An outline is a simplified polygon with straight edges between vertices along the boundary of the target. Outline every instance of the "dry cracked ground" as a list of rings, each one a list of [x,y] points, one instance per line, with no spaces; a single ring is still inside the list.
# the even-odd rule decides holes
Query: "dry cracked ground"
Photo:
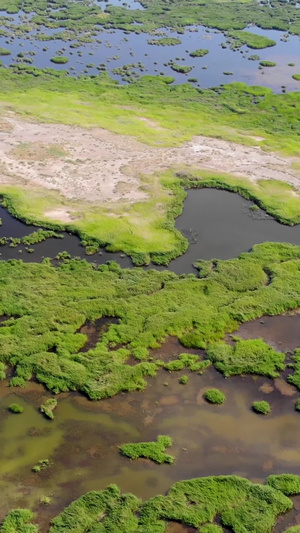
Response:
[[[264,178],[283,180],[300,189],[300,175],[291,168],[292,159],[286,159],[277,154],[263,151],[260,147],[248,147],[221,140],[200,136],[176,148],[162,148],[152,147],[137,141],[133,137],[116,134],[100,128],[88,129],[64,125],[36,123],[23,120],[12,114],[1,119],[0,128],[0,183],[25,186],[43,187],[57,191],[68,200],[88,202],[100,205],[117,202],[131,203],[144,199],[146,194],[140,187],[140,174],[149,174],[182,164],[246,177],[253,181]],[[68,220],[67,212],[57,210],[46,213],[50,217],[64,221]]]

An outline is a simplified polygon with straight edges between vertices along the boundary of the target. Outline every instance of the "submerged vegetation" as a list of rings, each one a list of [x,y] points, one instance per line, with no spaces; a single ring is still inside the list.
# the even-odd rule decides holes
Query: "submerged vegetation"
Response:
[[[171,447],[173,443],[172,439],[169,436],[159,435],[156,442],[129,443],[123,445],[119,447],[120,451],[123,455],[132,459],[136,459],[142,457],[153,461],[160,464],[165,463],[173,463],[174,457],[170,455],[165,453],[166,448]]]
[[[236,331],[238,325],[266,314],[273,315],[298,308],[300,304],[300,247],[287,244],[266,243],[254,246],[252,253],[244,253],[234,260],[213,262],[205,261],[198,264],[200,279],[193,275],[177,275],[169,271],[122,269],[114,262],[97,267],[80,260],[65,259],[57,269],[53,267],[49,259],[45,259],[42,264],[27,263],[17,260],[0,262],[1,285],[0,290],[0,314],[7,317],[0,326],[0,361],[15,368],[9,383],[13,386],[21,386],[34,377],[55,393],[70,390],[80,390],[93,399],[100,399],[125,391],[139,390],[147,387],[145,377],[155,375],[163,363],[149,358],[149,349],[159,347],[169,335],[176,336],[185,347],[207,348],[208,361],[183,355],[176,361],[166,363],[165,368],[171,370],[186,368],[200,372],[212,362],[227,375],[238,373],[253,373],[275,377],[284,367],[284,354],[277,352],[260,340],[247,341],[237,340],[233,347],[220,343],[226,332]],[[119,317],[119,323],[110,324],[108,330],[103,333],[95,347],[86,352],[81,352],[88,337],[78,331],[83,324],[104,316]],[[299,369],[295,360],[295,374],[288,379],[300,387],[297,377]],[[136,358],[136,364],[126,364],[131,354]]]
[[[72,503],[58,516],[52,520],[49,533],[83,533],[87,531],[112,531],[116,533],[165,533],[168,521],[176,521],[195,528],[202,532],[213,532],[222,531],[214,525],[216,518],[220,519],[222,525],[236,532],[271,533],[278,516],[293,508],[292,500],[286,494],[296,493],[286,491],[286,487],[290,488],[292,483],[299,494],[299,476],[292,476],[295,481],[286,481],[286,473],[281,476],[270,476],[265,485],[253,483],[244,478],[233,476],[218,476],[198,478],[187,481],[179,481],[172,486],[166,496],[156,496],[143,503],[132,494],[122,494],[116,485],[112,485],[101,491],[90,491]],[[22,510],[14,510],[5,517],[0,533],[34,533],[39,530],[32,524],[34,517],[30,511]]]

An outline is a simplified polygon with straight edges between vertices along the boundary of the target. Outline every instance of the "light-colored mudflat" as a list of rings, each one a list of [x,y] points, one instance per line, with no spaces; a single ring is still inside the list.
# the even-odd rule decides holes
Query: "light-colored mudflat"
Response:
[[[161,171],[173,166],[185,165],[243,176],[255,181],[259,179],[274,179],[286,181],[300,190],[300,176],[291,167],[292,160],[271,152],[266,152],[258,147],[248,147],[230,142],[201,136],[179,147],[173,148],[158,148],[142,144],[130,136],[119,135],[102,129],[86,129],[58,124],[47,124],[24,121],[11,114],[5,118],[6,127],[0,129],[0,183],[17,185],[40,186],[60,192],[66,199],[100,204],[122,201],[130,203],[145,199],[145,193],[140,188],[140,175]],[[63,221],[71,220],[67,210],[62,213],[48,213],[49,217],[59,218]]]

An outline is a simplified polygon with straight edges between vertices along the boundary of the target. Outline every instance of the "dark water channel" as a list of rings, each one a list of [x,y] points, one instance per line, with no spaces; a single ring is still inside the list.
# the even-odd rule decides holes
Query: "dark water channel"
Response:
[[[287,242],[300,245],[300,225],[292,227],[281,224],[262,211],[254,212],[249,207],[253,204],[234,193],[212,189],[193,189],[188,192],[182,213],[176,220],[176,226],[188,239],[190,244],[187,253],[170,262],[169,269],[178,274],[194,272],[193,263],[199,259],[227,259],[235,257],[241,253],[249,251],[253,245],[267,241],[276,242]],[[116,260],[123,268],[132,267],[130,258],[118,253],[110,253],[103,250],[91,256],[86,255],[85,250],[81,245],[78,237],[65,232],[63,239],[52,238],[33,246],[34,252],[29,254],[23,245],[13,248],[7,246],[0,247],[1,259],[21,259],[25,261],[40,261],[45,257],[55,258],[59,252],[66,251],[73,257],[80,257],[96,264],[102,264],[110,260]],[[0,215],[3,223],[0,227],[0,236],[21,237],[38,229],[33,226],[27,226],[20,221],[10,216],[6,210],[0,207]],[[148,268],[154,268],[163,269],[152,264]]]

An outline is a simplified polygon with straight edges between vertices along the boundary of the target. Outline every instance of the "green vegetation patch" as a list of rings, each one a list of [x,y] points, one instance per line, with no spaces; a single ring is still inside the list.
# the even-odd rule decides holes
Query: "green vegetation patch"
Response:
[[[209,52],[209,50],[207,49],[197,49],[195,50],[190,52],[189,55],[192,57],[202,57],[208,54]]]
[[[292,358],[293,360],[293,373],[289,375],[287,379],[288,379],[289,383],[293,384],[294,385],[300,390],[300,349],[296,349]],[[296,410],[298,410],[298,403],[296,403]]]
[[[18,414],[23,413],[24,409],[22,406],[16,403],[13,403],[9,405],[9,411],[15,414]]]
[[[216,517],[220,518],[223,525],[238,532],[249,531],[256,533],[270,533],[276,521],[277,516],[291,509],[292,505],[291,500],[279,491],[268,485],[254,484],[245,479],[234,476],[213,477],[201,478],[178,482],[173,485],[166,496],[156,496],[143,504],[134,496],[129,494],[122,496],[115,484],[100,492],[89,492],[74,502],[52,521],[50,533],[59,533],[66,532],[79,533],[101,527],[100,531],[114,531],[114,533],[165,533],[167,521],[176,521],[195,528],[206,527],[214,522]],[[215,533],[215,529],[207,529]]]
[[[64,64],[68,63],[68,57],[62,56],[55,56],[50,59],[50,60],[52,63],[59,64]]]
[[[185,353],[181,353],[178,358],[165,364],[164,368],[169,371],[179,371],[188,368],[193,372],[197,372],[201,375],[211,364],[211,360],[201,360],[200,356],[193,354]]]
[[[260,66],[265,67],[274,67],[276,66],[276,62],[269,61],[265,60],[263,60],[259,62]]]
[[[222,527],[215,524],[207,524],[200,528],[200,533],[222,533],[223,531]]]
[[[136,459],[141,457],[153,460],[155,462],[160,464],[165,463],[173,463],[174,457],[165,453],[166,448],[171,447],[173,443],[172,439],[169,436],[159,435],[156,442],[129,443],[123,445],[119,447],[122,454],[131,459]]]
[[[173,45],[181,44],[181,40],[177,38],[163,37],[165,38],[153,39],[148,39],[147,43],[151,45],[168,46],[175,46]]]
[[[170,64],[172,70],[178,73],[180,73],[185,74],[190,72],[193,68],[192,66],[184,65],[179,65],[176,63],[172,62],[171,65]]]
[[[234,346],[228,346],[221,341],[226,334],[237,330],[239,324],[266,315],[277,315],[300,307],[300,247],[282,243],[266,243],[254,246],[252,253],[244,253],[229,263],[236,272],[240,263],[247,271],[247,264],[256,264],[256,284],[249,277],[249,287],[243,282],[243,291],[232,275],[232,287],[228,273],[213,267],[213,262],[202,262],[199,279],[194,274],[177,276],[174,272],[137,269],[123,269],[113,262],[97,267],[82,260],[64,258],[59,266],[54,268],[48,258],[40,264],[12,260],[0,262],[0,316],[8,316],[0,328],[0,362],[14,367],[14,376],[9,380],[12,386],[22,386],[33,377],[55,393],[71,390],[81,391],[93,399],[108,397],[123,391],[141,390],[147,386],[146,377],[155,376],[161,367],[161,362],[148,359],[150,349],[160,347],[170,335],[177,337],[183,345],[189,348],[206,348],[209,360],[226,375],[249,372],[274,377],[284,368],[284,354],[275,351],[261,340],[237,340]],[[88,337],[78,331],[88,321],[93,321],[102,317],[118,317],[118,323],[113,323],[101,335],[95,347],[86,352],[81,351]],[[169,369],[182,367],[201,372],[208,362],[184,355],[177,363],[171,362]],[[259,268],[270,277],[268,285],[258,274]],[[296,359],[294,373],[289,379],[296,384],[298,364]],[[131,355],[136,359],[136,365],[126,364]]]
[[[239,47],[246,44],[249,48],[256,49],[260,49],[275,46],[277,42],[265,36],[257,35],[247,31],[241,31],[230,31],[229,34],[230,38],[233,38],[235,47]]]
[[[265,401],[255,401],[254,403],[253,401],[252,407],[253,411],[259,414],[261,414],[265,415],[270,413],[271,412],[271,408],[269,403]]]
[[[284,366],[285,354],[275,351],[272,347],[268,345],[261,339],[247,340],[240,339],[235,342],[234,346],[221,342],[210,346],[207,353],[208,356],[214,364],[217,370],[221,372],[227,377],[232,375],[245,374],[254,374],[266,376],[273,378],[278,377],[280,371],[284,370]]]
[[[279,475],[270,475],[267,480],[267,484],[280,491],[284,494],[288,496],[299,494],[300,490],[300,476],[291,474],[281,474]]]
[[[11,55],[11,51],[8,49],[0,47],[0,56],[4,56]]]
[[[54,414],[53,412],[54,410],[57,406],[58,401],[54,398],[50,398],[46,400],[44,404],[41,405],[40,409],[43,414],[45,414],[46,417],[50,419],[54,419]]]
[[[205,392],[204,396],[207,402],[214,404],[218,404],[219,405],[224,403],[226,399],[226,397],[224,393],[218,389],[214,388],[210,389],[209,389]]]
[[[300,410],[300,398],[296,400],[295,405],[295,410],[299,412]]]
[[[295,80],[300,81],[300,74],[295,74],[291,77]]]
[[[43,460],[39,460],[37,464],[32,467],[32,471],[36,473],[38,473],[43,470],[44,470],[50,466],[50,461],[47,459],[41,459]]]
[[[51,230],[46,230],[40,229],[22,238],[22,240],[23,244],[28,245],[33,245],[42,242],[47,239],[52,238],[64,238],[64,235]]]
[[[34,514],[30,510],[24,509],[16,509],[7,514],[1,526],[1,533],[38,533],[39,530],[37,526],[31,523],[34,519]]]

